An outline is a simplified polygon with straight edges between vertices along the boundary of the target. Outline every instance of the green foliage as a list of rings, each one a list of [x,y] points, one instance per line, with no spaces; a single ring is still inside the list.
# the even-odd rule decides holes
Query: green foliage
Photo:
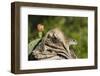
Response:
[[[80,58],[87,58],[88,56],[88,42],[87,44],[88,40],[87,42],[88,38],[88,25],[87,21],[88,23],[88,18],[86,17],[77,17],[65,16],[67,17],[61,16],[43,16],[29,15],[28,18],[28,23],[29,21],[28,26],[28,43],[32,42],[30,41],[37,39],[35,38],[39,38],[38,35],[38,31],[36,29],[37,24],[39,24],[39,23],[44,25],[44,29],[45,29],[43,33],[44,33],[44,35],[51,29],[55,28],[56,27],[60,28],[64,33],[65,37],[71,38],[77,40],[78,44],[79,45],[71,46],[71,48],[73,48],[75,52],[79,59]]]
[[[28,44],[28,56],[30,54],[35,46],[36,44],[37,46],[37,43],[42,39],[38,38],[32,41]]]

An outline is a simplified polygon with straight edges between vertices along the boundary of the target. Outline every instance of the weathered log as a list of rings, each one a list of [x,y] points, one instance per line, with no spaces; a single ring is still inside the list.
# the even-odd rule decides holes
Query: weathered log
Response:
[[[56,29],[51,30],[48,32],[47,33],[37,45],[32,51],[31,55],[30,56],[32,55],[34,57],[33,61],[35,59],[39,60],[50,59],[50,60],[53,59],[75,59],[76,57],[75,53],[74,52],[74,51],[69,49],[70,45],[74,45],[78,43],[74,40],[70,40],[66,39],[64,35],[61,31],[61,29],[60,31],[57,27]],[[31,58],[30,60],[32,60]]]

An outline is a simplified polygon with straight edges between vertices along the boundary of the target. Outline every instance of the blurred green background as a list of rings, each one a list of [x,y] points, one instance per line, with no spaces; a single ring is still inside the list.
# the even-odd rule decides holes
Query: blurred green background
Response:
[[[87,58],[88,56],[88,42],[87,44],[88,40],[87,42],[88,38],[88,18],[86,17],[79,17],[63,16],[50,16],[34,15],[28,15],[28,43],[29,43],[34,40],[38,38],[38,32],[36,28],[37,25],[39,24],[43,24],[44,26],[44,35],[51,29],[55,28],[56,27],[60,28],[63,32],[65,36],[66,37],[71,38],[77,40],[78,44],[78,45],[73,46],[70,48],[73,48],[75,52],[75,54],[76,54],[78,58]]]

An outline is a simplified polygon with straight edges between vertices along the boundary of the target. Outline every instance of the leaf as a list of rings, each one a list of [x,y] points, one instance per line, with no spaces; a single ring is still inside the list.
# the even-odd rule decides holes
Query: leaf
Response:
[[[36,39],[32,41],[28,44],[28,56],[30,54],[35,46],[41,39],[39,38],[37,39]]]

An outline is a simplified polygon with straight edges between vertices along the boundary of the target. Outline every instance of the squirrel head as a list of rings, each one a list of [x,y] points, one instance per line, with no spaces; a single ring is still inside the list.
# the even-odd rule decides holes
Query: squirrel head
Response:
[[[74,39],[69,39],[67,42],[69,46],[72,45],[77,45],[77,41]]]

